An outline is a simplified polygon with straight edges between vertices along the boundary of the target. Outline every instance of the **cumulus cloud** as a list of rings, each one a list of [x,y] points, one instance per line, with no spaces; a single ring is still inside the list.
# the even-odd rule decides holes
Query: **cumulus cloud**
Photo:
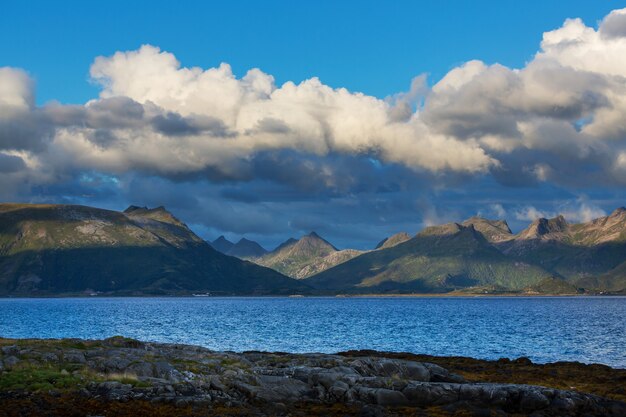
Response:
[[[173,54],[147,44],[136,50],[97,58],[91,68],[91,76],[103,87],[99,98],[87,106],[102,119],[111,106],[100,102],[124,99],[143,107],[144,123],[108,134],[70,127],[71,132],[57,131],[58,143],[66,153],[81,149],[77,160],[89,166],[100,160],[100,169],[139,169],[169,175],[207,171],[229,178],[241,177],[232,167],[241,167],[262,153],[286,150],[321,156],[337,153],[351,155],[374,155],[385,163],[398,163],[419,171],[482,174],[489,170],[505,182],[523,185],[549,181],[566,184],[587,180],[602,180],[624,183],[621,159],[615,156],[625,151],[626,119],[626,38],[618,36],[624,10],[617,10],[607,16],[596,31],[578,19],[568,19],[561,28],[545,33],[538,54],[523,68],[517,69],[471,61],[453,69],[429,90],[424,76],[415,77],[408,91],[383,100],[362,94],[328,87],[316,78],[277,86],[272,76],[257,69],[250,70],[241,78],[236,77],[227,63],[210,69],[183,67]],[[144,153],[148,146],[162,151]],[[591,179],[585,172],[599,170]]]
[[[606,216],[606,211],[594,205],[583,203],[578,207],[572,210],[571,209],[564,211],[563,215],[566,219],[571,220],[577,222],[588,222],[594,219],[601,217]]]
[[[42,144],[52,132],[45,120],[41,118],[39,113],[35,108],[35,90],[33,81],[24,70],[8,67],[0,67],[0,150],[42,150]]]
[[[621,9],[619,10],[615,10],[609,13],[603,20],[599,28],[599,31],[602,36],[612,38],[622,38],[626,37],[626,9]]]
[[[556,215],[552,212],[547,212],[539,210],[533,206],[526,206],[515,211],[515,217],[517,220],[532,221],[536,220],[540,218],[550,218]]]
[[[488,204],[486,208],[480,209],[478,210],[477,214],[479,217],[488,218],[502,219],[506,219],[507,213],[506,209],[504,207],[501,203],[492,203]]]
[[[575,223],[580,223],[587,222],[600,217],[606,216],[606,211],[595,205],[579,199],[576,203],[569,202],[561,205],[555,210],[540,210],[532,206],[525,206],[515,211],[515,218],[518,220],[533,221],[540,218],[552,218],[562,214],[568,221]]]
[[[34,85],[27,73],[20,69],[4,67],[0,69],[0,108],[2,111],[0,115],[4,118],[10,117],[12,113],[16,112],[27,111],[33,108],[34,104]]]
[[[623,152],[626,145],[626,37],[618,36],[626,9],[611,12],[601,24],[598,30],[588,27],[579,19],[568,19],[561,28],[544,34],[541,49],[523,69],[511,69],[498,64],[488,65],[480,61],[471,61],[451,71],[433,87],[420,116],[432,130],[455,137],[476,140],[485,152],[500,162],[492,171],[507,170],[507,181],[514,182],[513,175],[526,184],[536,181],[554,181],[560,183],[584,181],[589,172],[600,169],[605,181],[624,183],[625,177],[618,171],[619,160],[616,156]],[[580,174],[572,173],[571,167],[575,167]]]
[[[99,98],[80,106],[49,105],[38,109],[34,108],[32,81],[22,71],[6,68],[0,73],[2,106],[9,107],[10,132],[2,137],[11,137],[13,149],[41,135],[41,130],[14,132],[16,126],[53,126],[52,144],[56,157],[64,156],[78,167],[120,172],[137,170],[169,176],[211,172],[213,177],[241,178],[237,171],[262,153],[287,150],[320,156],[335,154],[374,156],[385,163],[402,164],[416,171],[478,173],[507,171],[508,182],[558,181],[572,176],[561,173],[574,163],[579,166],[599,166],[607,179],[621,181],[621,161],[614,157],[624,148],[626,89],[622,78],[626,75],[626,39],[617,35],[623,11],[615,11],[605,18],[598,30],[586,26],[579,19],[567,20],[560,29],[545,33],[539,53],[522,70],[472,61],[453,69],[429,90],[424,76],[415,77],[409,90],[384,100],[343,89],[331,89],[316,78],[276,86],[272,76],[254,68],[238,79],[226,62],[215,68],[183,67],[173,54],[152,46],[96,58],[89,73],[102,89]]]
[[[545,184],[572,189],[604,185],[626,186],[626,9],[612,11],[594,28],[577,19],[567,19],[560,28],[544,33],[537,54],[521,69],[474,60],[455,67],[429,88],[425,75],[414,77],[408,90],[383,99],[341,88],[331,88],[316,78],[277,85],[272,75],[255,68],[238,78],[226,62],[214,68],[184,67],[173,54],[151,45],[96,58],[90,69],[91,78],[102,88],[98,97],[79,106],[56,103],[36,106],[34,81],[21,69],[0,67],[0,169],[3,196],[25,184],[31,187],[53,187],[90,172],[118,178],[137,175],[177,182],[206,181],[224,184],[225,190],[216,197],[248,205],[275,199],[303,200],[310,195],[336,198],[341,195],[386,194],[422,189],[426,194],[449,187],[475,186],[480,179],[491,178],[504,187],[540,187]],[[420,222],[430,223],[454,217],[454,208],[445,211],[423,202]],[[568,215],[580,221],[603,211],[594,205],[579,203]],[[517,220],[529,220],[554,213],[529,206],[515,211]],[[281,192],[261,197],[258,183],[254,192],[240,185],[253,182],[278,185]],[[486,209],[501,218],[505,213],[505,200]],[[306,213],[295,224],[309,223]]]
[[[279,87],[275,85],[273,77],[257,69],[250,70],[240,80],[233,74],[228,64],[205,70],[198,68],[184,68],[171,53],[161,51],[156,47],[145,45],[136,51],[117,53],[111,57],[97,57],[91,69],[91,76],[102,85],[101,99],[123,96],[140,103],[154,105],[168,112],[166,117],[157,116],[159,132],[170,136],[181,133],[194,137],[185,142],[185,148],[194,150],[194,160],[186,156],[177,164],[180,170],[198,170],[198,164],[208,166],[230,163],[234,159],[248,158],[262,151],[286,149],[319,155],[335,153],[355,154],[375,153],[386,162],[399,163],[416,169],[483,172],[495,163],[474,141],[460,141],[453,137],[430,132],[417,118],[412,119],[406,108],[424,88],[424,77],[414,80],[410,91],[400,95],[390,102],[343,89],[331,89],[315,77],[299,83],[288,82]],[[187,120],[197,120],[201,117],[209,118],[219,128],[201,132],[193,128]],[[153,142],[168,141],[149,131]],[[228,141],[221,140],[225,132],[230,132]]]
[[[23,170],[26,166],[23,160],[19,156],[2,153],[0,151],[0,173],[6,174],[7,173],[11,173]]]

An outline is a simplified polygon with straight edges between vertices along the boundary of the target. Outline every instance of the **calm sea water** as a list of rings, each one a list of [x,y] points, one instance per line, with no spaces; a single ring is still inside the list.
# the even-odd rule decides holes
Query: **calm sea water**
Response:
[[[59,338],[63,337],[98,338],[120,335],[144,340],[196,344],[213,349],[238,351],[251,350],[300,352],[336,352],[351,349],[373,349],[387,351],[404,351],[437,355],[459,355],[493,359],[503,357],[513,358],[526,356],[539,363],[562,360],[601,363],[626,369],[626,298],[556,298],[73,298],[51,299],[0,299],[0,336],[18,338]]]

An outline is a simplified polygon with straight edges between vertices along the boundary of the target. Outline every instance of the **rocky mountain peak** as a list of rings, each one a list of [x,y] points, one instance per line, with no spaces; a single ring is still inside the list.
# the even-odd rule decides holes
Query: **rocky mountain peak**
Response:
[[[294,238],[290,238],[280,244],[272,251],[270,252],[277,252],[286,247],[291,246],[297,243],[299,241],[298,240]]]
[[[181,227],[186,227],[184,224],[163,206],[159,206],[151,209],[147,207],[143,207],[131,205],[123,212],[128,216],[134,218],[141,218],[154,220],[175,225]]]
[[[568,231],[569,225],[564,216],[560,215],[550,219],[542,218],[534,220],[527,229],[524,230],[519,234],[519,238],[524,239],[548,239],[559,238]]]
[[[304,279],[316,273],[353,258],[362,253],[361,251],[346,249],[348,250],[339,250],[315,232],[311,232],[298,239],[298,240],[291,238],[281,244],[273,251],[261,257],[253,260],[261,265],[268,266],[297,279]]]
[[[132,205],[131,204],[128,208],[123,211],[123,212],[128,214],[134,212],[138,210],[143,210],[147,211],[148,209],[148,207],[144,206],[143,207]]]
[[[513,235],[506,221],[504,220],[494,220],[488,219],[478,216],[473,216],[462,223],[463,226],[471,226],[485,237],[489,242],[502,242],[511,239]]]
[[[447,223],[442,225],[431,226],[427,227],[417,234],[419,236],[440,236],[456,234],[466,227],[456,222]]]
[[[338,249],[317,234],[317,233],[313,231],[308,234],[304,236],[299,240],[295,246],[300,250],[314,250],[316,251],[321,250],[325,250],[329,252],[337,251]]]
[[[610,228],[614,228],[623,229],[626,231],[626,210],[624,207],[620,207],[612,212],[606,219],[605,226]]]
[[[241,258],[253,258],[257,257],[262,256],[268,252],[262,246],[255,242],[245,238],[242,238],[229,249],[227,253],[228,255],[235,256]]]
[[[384,239],[378,243],[375,249],[384,249],[395,246],[408,240],[411,238],[409,234],[405,232],[401,232]]]
[[[234,243],[225,238],[223,235],[221,235],[211,243],[211,246],[218,251],[227,254],[230,249],[234,246]]]
[[[36,294],[68,294],[83,293],[87,290],[115,294],[176,294],[210,290],[231,293],[251,293],[260,289],[272,293],[285,288],[307,288],[275,272],[222,255],[209,248],[207,244],[182,223],[176,225],[177,220],[163,208],[130,207],[125,213],[91,207],[72,205],[40,205],[22,204],[4,208],[0,204],[0,224],[15,226],[4,230],[0,240],[0,295],[13,294],[29,295]],[[23,281],[22,276],[37,278]]]

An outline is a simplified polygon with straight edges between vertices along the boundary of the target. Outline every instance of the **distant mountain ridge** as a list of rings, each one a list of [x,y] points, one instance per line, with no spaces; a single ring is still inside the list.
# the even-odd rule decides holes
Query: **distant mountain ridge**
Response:
[[[469,287],[499,288],[517,291],[551,276],[549,272],[529,264],[513,262],[496,248],[471,224],[467,226],[457,223],[449,223],[444,225],[428,227],[409,240],[387,249],[368,252],[310,278],[305,281],[316,288],[323,290],[369,293],[384,292],[447,292]]]
[[[577,286],[609,291],[621,291],[626,289],[626,269],[623,265],[626,260],[626,209],[620,207],[608,215],[583,223],[569,224],[563,216],[547,219],[537,219],[510,240],[502,242],[499,246],[503,253],[528,262],[532,262],[551,271]]]
[[[379,244],[380,250],[367,252],[309,278],[305,281],[320,290],[354,292],[445,292],[469,289],[480,292],[503,292],[510,291],[574,293],[584,290],[626,292],[626,209],[618,208],[611,214],[585,223],[569,224],[562,215],[550,219],[538,218],[518,234],[513,234],[505,221],[473,217],[460,223],[451,223],[425,228],[414,237],[390,248],[381,248],[384,241]]]
[[[409,234],[405,232],[400,232],[389,237],[385,238],[376,245],[375,249],[385,249],[406,241],[411,238]]]
[[[0,204],[0,296],[22,296],[91,293],[118,295],[171,294],[182,295],[198,292],[229,294],[445,293],[452,291],[474,293],[561,293],[599,292],[626,293],[626,208],[620,207],[610,214],[584,223],[570,223],[561,215],[548,219],[537,219],[517,234],[512,233],[506,221],[472,217],[462,222],[428,227],[413,236],[402,232],[381,241],[374,250],[364,251],[349,249],[340,250],[314,232],[297,239],[289,238],[269,253],[255,242],[243,238],[234,243],[221,236],[209,245],[163,207],[152,208],[131,206],[123,212],[74,205],[16,204]],[[214,249],[210,245],[233,255],[228,256]],[[236,257],[251,259],[254,263],[241,260]]]
[[[571,224],[561,215],[551,219],[538,218],[525,229],[514,235],[505,220],[495,220],[474,216],[462,222],[427,227],[412,237],[404,231],[384,239],[371,251],[339,250],[313,232],[298,240],[290,238],[268,254],[250,260],[306,282],[321,292],[438,292],[461,291],[494,292],[521,291],[531,293],[551,292],[576,293],[584,290],[601,291],[626,291],[626,209],[618,208],[612,214],[585,223]]]
[[[224,254],[228,254],[228,252],[234,245],[234,243],[228,240],[222,235],[213,241],[209,244],[216,250]]]
[[[486,238],[490,242],[495,243],[508,240],[513,237],[513,233],[505,220],[490,220],[478,216],[474,216],[460,223],[464,226],[472,226]]]
[[[138,294],[189,294],[193,292],[209,292],[225,294],[290,294],[309,290],[307,286],[270,269],[224,255],[214,250],[183,223],[162,207],[151,209],[133,206],[122,212],[72,205],[0,204],[0,295],[39,295],[72,294],[88,292],[124,295]]]
[[[290,238],[279,245],[272,251],[258,258],[251,258],[251,260],[259,264],[276,270],[288,276],[298,279],[304,279],[347,261],[369,251],[353,249],[338,249],[315,232],[311,232],[299,239]],[[401,232],[382,240],[374,250],[390,248],[411,238],[406,232]]]
[[[303,279],[341,263],[361,254],[364,252],[351,249],[340,250],[314,232],[312,232],[297,240],[291,238],[281,244],[274,250],[254,260],[258,264],[272,268],[288,276],[298,279]]]
[[[213,248],[224,254],[246,260],[254,259],[267,253],[267,251],[259,244],[257,242],[242,238],[236,243],[231,242],[223,236],[220,236],[210,244]]]

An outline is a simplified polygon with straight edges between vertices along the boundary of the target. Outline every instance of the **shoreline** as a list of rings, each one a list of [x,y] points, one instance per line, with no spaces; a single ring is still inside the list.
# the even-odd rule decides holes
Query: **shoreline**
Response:
[[[546,294],[514,293],[462,293],[452,292],[450,293],[426,293],[392,294],[379,293],[365,294],[271,294],[227,294],[205,295],[183,294],[103,294],[93,295],[77,293],[60,294],[22,295],[0,295],[0,300],[7,299],[60,299],[69,298],[92,299],[119,298],[187,298],[207,299],[224,298],[291,298],[295,299],[302,298],[606,298],[626,298],[626,293],[569,294],[550,293]]]
[[[150,416],[183,414],[193,416],[240,415],[268,416],[363,415],[364,411],[379,416],[482,414],[504,413],[508,414],[618,416],[626,414],[625,370],[602,365],[567,362],[536,364],[526,358],[485,360],[463,357],[447,357],[367,350],[342,352],[335,354],[304,354],[257,352],[218,352],[197,346],[144,342],[119,336],[101,340],[65,339],[0,339],[0,410],[16,416],[26,410],[38,415],[64,415],[70,411],[81,410],[82,415],[143,415]]]

